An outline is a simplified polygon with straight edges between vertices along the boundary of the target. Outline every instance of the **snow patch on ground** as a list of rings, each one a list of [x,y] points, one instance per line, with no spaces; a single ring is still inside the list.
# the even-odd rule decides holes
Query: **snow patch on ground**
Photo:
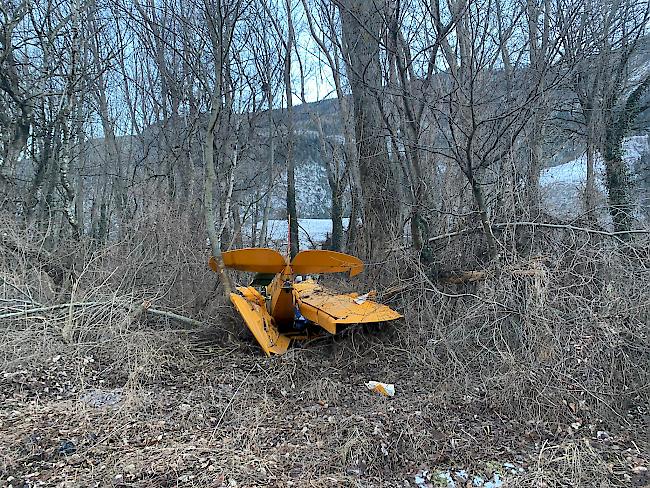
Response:
[[[331,235],[332,229],[332,219],[298,219],[299,225],[299,233],[300,249],[311,249],[320,247],[327,239]],[[286,220],[268,220],[268,237],[275,247],[286,246],[287,240],[288,229]],[[342,218],[344,229],[347,229],[349,218]],[[257,225],[261,230],[261,222]]]
[[[465,469],[454,470],[450,469],[428,470],[421,470],[416,473],[414,477],[415,486],[418,488],[456,488],[465,487],[488,488],[500,488],[507,485],[503,482],[507,480],[515,486],[514,481],[517,476],[525,472],[524,468],[508,462],[504,463],[491,461],[486,463],[486,468],[489,473],[477,473],[472,475]],[[406,486],[411,486],[407,481]]]
[[[584,155],[576,159],[560,165],[545,169],[540,173],[540,184],[545,205],[551,213],[564,217],[575,217],[583,212],[583,196],[587,174],[587,159]],[[630,137],[625,140],[623,147],[623,157],[629,168],[633,170],[641,158],[646,157],[650,152],[648,135]],[[596,180],[596,188],[602,200],[605,196],[605,170],[604,163],[600,155],[596,154],[594,165]]]

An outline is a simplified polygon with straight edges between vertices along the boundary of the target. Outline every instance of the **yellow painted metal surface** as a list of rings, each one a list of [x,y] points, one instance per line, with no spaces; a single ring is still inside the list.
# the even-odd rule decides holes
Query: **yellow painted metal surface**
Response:
[[[330,334],[336,334],[337,328],[336,317],[330,315],[326,312],[308,303],[302,302],[299,306],[301,314],[308,320],[318,325]]]
[[[297,302],[301,312],[305,317],[319,325],[332,334],[336,333],[336,325],[370,323],[382,322],[395,320],[402,317],[399,313],[384,305],[368,300],[358,303],[353,296],[345,294],[337,294],[317,284],[311,280],[307,280],[294,285]]]
[[[292,322],[295,316],[294,307],[294,297],[292,284],[293,280],[290,272],[290,268],[286,267],[281,274],[278,274],[267,288],[267,292],[270,297],[269,311],[278,324],[286,324]]]
[[[289,338],[279,333],[265,307],[249,301],[241,295],[231,292],[230,297],[231,301],[242,317],[250,330],[261,347],[269,357],[271,353],[278,354],[283,354],[288,349],[290,342]]]
[[[237,289],[242,295],[247,300],[257,304],[264,307],[265,303],[265,299],[258,290],[251,286],[246,287],[237,287]]]
[[[253,286],[237,286],[238,293],[230,293],[230,299],[266,355],[285,353],[292,340],[302,340],[313,336],[313,328],[294,330],[295,306],[299,308],[301,314],[309,321],[332,334],[337,334],[337,325],[364,324],[391,321],[402,317],[399,313],[386,306],[370,300],[376,293],[372,292],[360,296],[356,293],[338,294],[308,279],[299,283],[294,282],[295,275],[348,272],[353,277],[364,269],[362,261],[355,257],[343,253],[321,250],[302,251],[288,264],[286,258],[275,250],[262,248],[247,248],[221,253],[226,267],[242,271],[276,274],[264,295]],[[218,272],[215,259],[211,257],[210,267]]]
[[[356,257],[343,253],[325,250],[307,250],[298,253],[291,262],[291,268],[295,274],[311,274],[330,273],[349,272],[350,276],[355,276],[362,272],[364,268],[363,262]]]
[[[272,249],[264,248],[246,248],[229,251],[222,253],[223,262],[226,267],[242,271],[265,273],[281,273],[287,264],[286,260],[280,253]]]

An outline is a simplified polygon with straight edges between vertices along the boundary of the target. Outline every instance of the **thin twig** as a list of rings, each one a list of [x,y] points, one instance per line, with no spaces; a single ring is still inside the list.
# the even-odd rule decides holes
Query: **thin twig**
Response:
[[[523,226],[540,227],[562,229],[577,231],[601,235],[609,237],[620,238],[620,236],[632,234],[650,234],[650,230],[645,230],[639,229],[627,231],[618,231],[612,232],[584,227],[575,226],[571,224],[556,224],[536,222],[505,222],[492,224],[492,228],[497,228]],[[428,242],[435,242],[435,241],[481,230],[480,228],[468,228],[457,231],[428,238]]]
[[[0,315],[0,319],[5,319],[18,317],[30,315],[38,313],[61,309],[72,307],[90,307],[106,305],[112,302],[102,301],[104,302],[77,302],[61,304],[44,307],[40,307],[28,309],[18,312],[16,312]]]
[[[61,304],[51,306],[26,309],[21,311],[8,313],[0,315],[0,319],[8,319],[31,315],[43,312],[69,308],[87,308],[106,305],[116,303],[109,301],[103,301],[101,302],[77,302]],[[175,313],[162,310],[144,307],[146,312],[155,315],[177,321],[194,326],[202,326],[201,322]],[[118,304],[117,305],[127,308],[132,307],[128,304]]]
[[[254,365],[248,372],[244,378],[240,383],[235,391],[231,397],[228,403],[222,412],[213,430],[210,440],[213,439],[224,418],[226,413],[234,401],[235,398],[257,365]]]
[[[198,327],[203,326],[202,322],[171,312],[156,309],[148,308],[145,312],[155,315],[167,318],[184,323],[190,325]]]
[[[428,242],[433,242],[447,238],[449,238],[457,236],[463,234],[480,230],[479,228],[474,228],[472,229],[463,229],[458,231],[432,237],[428,239]]]
[[[504,223],[499,223],[493,224],[493,227],[500,228],[498,227],[519,226],[535,226],[540,227],[564,229],[590,233],[607,236],[608,237],[617,237],[632,234],[650,234],[650,230],[643,230],[641,229],[625,231],[617,231],[613,232],[576,226],[569,224],[556,224],[532,222],[508,222]]]

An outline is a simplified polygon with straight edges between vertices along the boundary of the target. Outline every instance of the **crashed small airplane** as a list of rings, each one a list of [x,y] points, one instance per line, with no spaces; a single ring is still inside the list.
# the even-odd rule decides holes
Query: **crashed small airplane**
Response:
[[[299,252],[291,261],[275,250],[266,248],[245,248],[222,253],[223,265],[227,268],[256,273],[249,286],[237,286],[237,291],[230,294],[231,301],[263,350],[268,355],[285,353],[293,340],[308,340],[323,331],[334,334],[347,325],[377,323],[395,320],[403,316],[390,308],[368,299],[371,294],[359,295],[355,293],[338,294],[303,276],[328,273],[348,273],[351,278],[364,270],[364,263],[356,257],[343,253],[325,250],[308,250]],[[215,258],[211,257],[209,263],[212,270],[219,273],[219,266]]]

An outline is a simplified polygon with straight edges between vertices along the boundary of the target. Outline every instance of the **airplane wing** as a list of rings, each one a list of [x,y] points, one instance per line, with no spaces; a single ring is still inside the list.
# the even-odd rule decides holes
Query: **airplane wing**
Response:
[[[236,270],[263,273],[280,273],[287,265],[286,260],[280,253],[275,250],[267,248],[246,248],[222,252],[222,258],[225,266]]]
[[[364,268],[363,262],[356,257],[343,253],[326,250],[306,250],[298,253],[291,262],[291,266],[294,273],[299,274],[308,274],[331,273],[349,272],[350,276],[355,276],[362,272]]]
[[[297,301],[302,315],[309,320],[317,324],[330,333],[335,334],[337,325],[372,323],[391,321],[403,317],[399,313],[386,306],[370,300],[359,300],[354,295],[338,294],[317,284],[310,280],[294,285]]]
[[[254,289],[238,288],[245,296],[234,293],[229,294],[231,301],[239,313],[259,344],[262,348],[267,356],[273,354],[283,354],[288,348],[291,340],[286,336],[279,333],[265,307],[263,304],[263,297],[261,304],[256,302],[254,295],[257,291]]]

